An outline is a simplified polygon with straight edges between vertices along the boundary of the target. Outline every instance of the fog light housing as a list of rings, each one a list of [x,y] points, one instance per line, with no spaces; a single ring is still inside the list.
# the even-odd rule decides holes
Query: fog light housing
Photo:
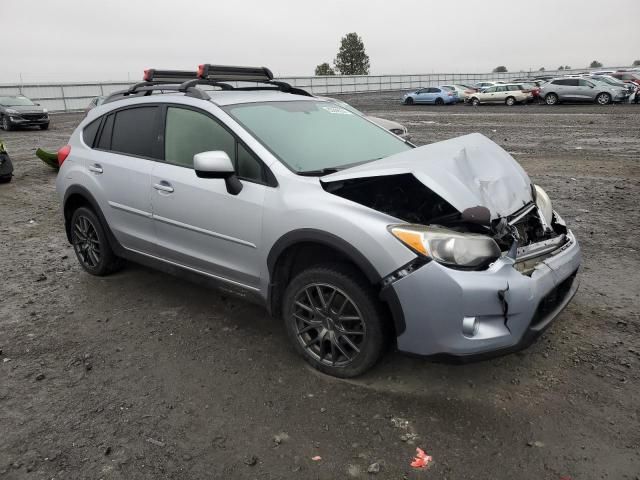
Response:
[[[462,328],[463,335],[467,337],[472,337],[476,335],[478,331],[479,327],[479,320],[475,317],[463,317]]]

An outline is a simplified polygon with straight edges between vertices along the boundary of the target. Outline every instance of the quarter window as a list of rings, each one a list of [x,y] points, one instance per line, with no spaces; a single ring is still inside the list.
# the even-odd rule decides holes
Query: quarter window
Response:
[[[98,140],[97,148],[105,150],[109,150],[111,147],[111,141],[115,114],[109,114],[106,118],[101,132],[99,142]]]
[[[100,126],[101,118],[95,120],[88,125],[83,129],[83,140],[86,145],[90,147],[93,147],[98,130],[99,126]]]

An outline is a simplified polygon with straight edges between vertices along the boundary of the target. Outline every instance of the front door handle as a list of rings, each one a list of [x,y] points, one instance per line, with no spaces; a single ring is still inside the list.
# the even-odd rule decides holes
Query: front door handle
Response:
[[[168,193],[173,193],[174,189],[169,183],[165,181],[160,181],[162,182],[153,185],[153,186],[156,190]]]
[[[88,167],[89,171],[93,172],[97,174],[101,174],[103,173],[103,169],[100,164],[95,164],[93,165]]]

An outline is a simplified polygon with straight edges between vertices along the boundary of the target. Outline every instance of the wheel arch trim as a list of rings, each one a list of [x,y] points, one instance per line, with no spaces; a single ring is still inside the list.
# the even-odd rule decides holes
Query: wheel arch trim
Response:
[[[355,246],[343,239],[331,233],[313,228],[305,228],[291,231],[280,237],[272,246],[267,257],[267,264],[269,276],[269,283],[266,302],[269,312],[273,313],[274,291],[274,276],[276,267],[287,249],[297,244],[310,243],[320,244],[336,250],[341,253],[358,267],[372,285],[380,287],[383,278],[370,261]],[[399,300],[392,289],[381,288],[379,294],[382,301],[386,303],[390,311],[397,335],[401,334],[406,328],[404,316]]]

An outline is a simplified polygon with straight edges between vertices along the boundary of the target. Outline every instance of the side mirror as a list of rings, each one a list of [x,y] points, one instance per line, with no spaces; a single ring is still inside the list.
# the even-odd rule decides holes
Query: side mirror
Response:
[[[243,186],[237,177],[232,163],[226,152],[222,151],[209,151],[196,154],[193,159],[194,167],[197,176],[201,178],[209,178],[224,179],[228,193],[235,195],[239,194],[242,190]]]

